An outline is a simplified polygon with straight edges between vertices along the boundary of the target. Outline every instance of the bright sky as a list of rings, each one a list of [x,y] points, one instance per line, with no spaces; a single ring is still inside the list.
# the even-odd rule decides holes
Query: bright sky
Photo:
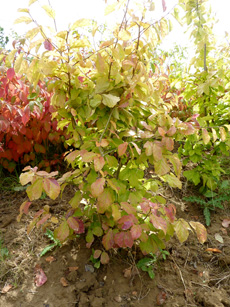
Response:
[[[67,29],[69,23],[81,18],[91,18],[96,19],[98,23],[111,22],[112,16],[111,14],[104,18],[105,0],[66,0],[62,1],[58,0],[50,0],[52,6],[56,12],[56,16],[58,31]],[[4,0],[4,3],[1,7],[0,26],[4,28],[7,35],[9,35],[11,28],[20,35],[25,33],[29,29],[30,25],[20,24],[13,25],[16,18],[27,14],[17,12],[17,8],[27,8],[29,0]],[[224,38],[224,31],[230,32],[230,17],[229,19],[230,4],[230,0],[209,0],[212,10],[216,15],[220,22],[215,27],[215,33]],[[45,14],[41,14],[40,3],[41,5],[48,4],[48,0],[39,0],[39,3],[34,3],[31,7],[31,11],[40,24],[48,24],[49,18],[45,19]],[[184,39],[182,38],[183,30],[175,21],[175,30],[170,35],[166,43],[171,45],[175,42],[182,44],[184,43]],[[154,1],[158,4],[156,11],[152,12],[154,18],[158,19],[163,13],[161,5],[161,0]],[[170,9],[178,0],[166,0],[167,9]]]

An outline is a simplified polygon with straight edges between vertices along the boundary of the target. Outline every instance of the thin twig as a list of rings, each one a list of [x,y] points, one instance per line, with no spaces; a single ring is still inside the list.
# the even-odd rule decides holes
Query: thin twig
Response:
[[[181,279],[182,282],[185,290],[184,294],[185,293],[186,300],[187,298],[187,290],[183,277],[182,273],[179,267],[172,256],[171,257],[171,258],[176,266],[179,272]]]

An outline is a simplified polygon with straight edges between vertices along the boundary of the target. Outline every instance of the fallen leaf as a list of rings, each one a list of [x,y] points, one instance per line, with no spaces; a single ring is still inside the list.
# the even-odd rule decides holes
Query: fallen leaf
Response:
[[[222,226],[226,228],[228,228],[230,224],[230,219],[224,219],[222,222]]]
[[[157,306],[160,306],[164,304],[167,298],[167,296],[166,292],[162,291],[158,293],[157,298]]]
[[[70,272],[76,271],[80,268],[78,267],[70,267],[68,268]]]
[[[216,248],[208,248],[204,251],[217,253],[222,253],[222,251]]]
[[[47,279],[47,278],[42,268],[38,265],[36,265],[35,268],[35,277],[34,281],[36,286],[39,287],[46,283]]]
[[[4,294],[8,292],[13,286],[10,284],[6,285],[2,288],[2,289],[1,293]]]
[[[219,242],[223,244],[224,242],[223,238],[220,234],[216,233],[215,235],[215,239]]]
[[[122,301],[122,299],[120,295],[119,295],[115,297],[114,300],[119,303],[123,302]]]
[[[52,263],[54,261],[56,261],[56,259],[52,256],[48,256],[45,260],[47,261],[45,262]]]
[[[61,283],[63,287],[67,287],[68,285],[68,284],[67,280],[63,277],[60,279],[60,283]]]

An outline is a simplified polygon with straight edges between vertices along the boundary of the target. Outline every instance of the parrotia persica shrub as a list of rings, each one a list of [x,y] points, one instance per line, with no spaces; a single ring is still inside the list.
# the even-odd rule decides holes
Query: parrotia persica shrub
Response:
[[[52,119],[52,114],[53,108],[50,104],[51,94],[47,92],[46,84],[42,81],[38,81],[34,87],[24,75],[16,73],[18,62],[23,59],[23,54],[14,49],[9,55],[0,55],[2,59],[2,65],[0,68],[0,122],[0,164],[10,172],[14,171],[17,164],[22,165],[36,165],[47,170],[54,166],[57,168],[59,163],[63,163],[64,140],[66,135],[65,130],[57,129],[57,119]],[[10,67],[10,60],[14,58],[16,53],[17,57],[13,67]]]
[[[181,162],[174,148],[175,142],[185,140],[188,136],[196,134],[198,129],[195,115],[185,120],[170,116],[170,103],[161,99],[166,77],[154,74],[150,66],[152,52],[160,39],[166,35],[170,28],[170,21],[164,18],[152,23],[144,22],[146,10],[154,10],[154,3],[150,0],[143,9],[139,8],[138,17],[130,7],[130,1],[119,1],[107,7],[106,14],[118,8],[124,8],[123,22],[114,29],[108,41],[101,41],[98,49],[94,49],[91,42],[98,29],[96,23],[86,35],[82,34],[84,27],[91,27],[92,21],[84,19],[78,20],[70,26],[68,30],[49,35],[44,28],[34,21],[29,9],[19,9],[27,15],[19,18],[16,22],[35,22],[36,27],[25,34],[29,44],[28,51],[31,57],[35,47],[36,54],[30,62],[22,52],[17,58],[14,67],[16,73],[25,74],[35,88],[41,82],[48,82],[48,91],[52,92],[51,104],[54,109],[53,116],[58,122],[57,128],[67,127],[68,138],[67,143],[72,146],[72,150],[66,153],[65,160],[73,169],[56,180],[57,172],[49,173],[39,170],[35,167],[26,167],[20,177],[22,185],[31,184],[26,190],[30,201],[25,201],[20,208],[19,221],[23,213],[27,213],[31,202],[39,198],[44,191],[51,199],[56,199],[68,184],[75,185],[78,189],[69,203],[70,208],[62,218],[58,220],[49,211],[49,207],[45,206],[35,216],[28,229],[29,233],[35,225],[50,226],[53,222],[55,238],[63,242],[81,233],[86,233],[87,246],[90,247],[96,237],[100,237],[106,251],[112,248],[130,248],[137,243],[144,254],[155,253],[158,248],[164,249],[166,243],[175,232],[181,243],[186,240],[191,229],[195,231],[201,244],[206,241],[206,231],[203,225],[197,222],[187,222],[182,219],[175,219],[176,208],[157,193],[163,182],[174,188],[181,188]],[[45,12],[55,21],[55,14],[50,6],[43,6]],[[107,252],[97,252],[103,263],[107,263],[109,258]],[[145,173],[151,163],[155,171],[146,179]],[[177,103],[177,94],[171,97],[171,102]],[[165,10],[165,1],[161,1]]]

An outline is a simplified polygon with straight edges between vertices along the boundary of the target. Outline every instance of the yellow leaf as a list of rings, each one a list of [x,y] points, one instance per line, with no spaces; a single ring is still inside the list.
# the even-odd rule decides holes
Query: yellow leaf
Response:
[[[74,28],[88,26],[91,24],[91,20],[89,19],[88,19],[82,18],[84,19],[80,19],[76,21],[75,21],[71,27],[71,30],[76,29]]]
[[[31,23],[33,21],[30,17],[24,16],[17,18],[14,23],[14,24],[23,23],[23,22],[27,24]]]
[[[37,28],[34,28],[30,30],[26,33],[26,38],[30,39],[31,40],[40,32],[40,28],[39,27],[35,27]]]
[[[127,41],[131,39],[131,35],[128,31],[124,30],[123,30],[119,32],[118,36],[120,40]]]
[[[29,4],[29,6],[38,1],[39,0],[30,0],[28,6]]]
[[[29,13],[29,9],[25,8],[20,8],[16,11],[21,12]]]
[[[212,129],[213,141],[215,142],[216,141],[218,137],[217,136],[216,130],[213,128]]]
[[[221,140],[224,141],[226,140],[226,131],[224,127],[221,127],[219,128],[220,132]]]
[[[116,9],[117,5],[116,1],[115,3],[112,4],[107,6],[105,9],[104,15],[106,16],[107,15],[111,13]]]
[[[23,59],[23,53],[21,53],[17,58],[15,61],[14,68],[15,72],[18,73],[19,73],[20,69]]]
[[[51,7],[47,5],[43,5],[42,8],[44,9],[48,16],[54,19],[55,19],[55,12]]]
[[[208,131],[204,128],[202,128],[202,137],[205,145],[209,143],[210,139],[210,137]]]
[[[58,224],[59,221],[58,220],[56,217],[51,217],[51,220],[50,221],[55,224]]]

